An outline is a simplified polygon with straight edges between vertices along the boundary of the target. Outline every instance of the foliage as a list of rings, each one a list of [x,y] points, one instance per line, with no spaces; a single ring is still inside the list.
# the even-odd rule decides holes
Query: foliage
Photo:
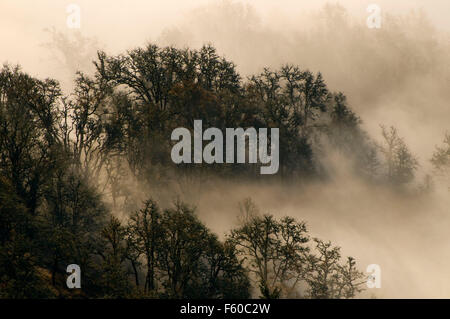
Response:
[[[94,76],[76,73],[73,93],[64,96],[57,81],[51,79],[39,80],[7,64],[0,70],[0,298],[249,298],[256,286],[262,298],[296,297],[327,298],[352,298],[359,292],[359,273],[352,258],[341,264],[339,249],[319,240],[311,247],[306,225],[289,216],[279,220],[270,215],[259,215],[256,205],[249,200],[242,205],[245,214],[239,227],[232,229],[224,242],[202,223],[193,207],[181,202],[162,210],[155,199],[148,199],[141,208],[133,193],[135,184],[146,194],[151,187],[165,189],[164,199],[175,197],[166,185],[203,174],[228,179],[263,179],[256,165],[220,165],[175,166],[170,159],[170,132],[177,127],[193,127],[193,120],[202,119],[204,126],[221,128],[236,127],[249,128],[278,127],[280,131],[280,178],[287,180],[323,178],[323,138],[349,157],[356,158],[357,168],[371,176],[377,175],[377,152],[361,127],[359,117],[348,107],[344,94],[330,92],[321,75],[288,64],[277,70],[264,69],[262,73],[243,80],[232,62],[218,55],[212,45],[196,50],[149,45],[114,57],[98,51]],[[383,149],[389,168],[389,178],[402,184],[412,180],[417,162],[395,132],[383,131],[387,146]],[[82,290],[69,290],[66,286],[66,266],[77,263],[82,268]],[[356,157],[351,154],[356,144],[360,151]],[[436,155],[436,164],[444,156]]]
[[[382,125],[382,135],[384,144],[380,147],[385,158],[387,169],[386,178],[387,176],[388,181],[394,184],[404,184],[410,182],[414,177],[414,172],[418,166],[418,162],[414,155],[410,152],[403,139],[399,137],[396,129],[391,126],[389,130]]]
[[[353,298],[360,290],[360,280],[363,276],[355,267],[355,262],[353,258],[349,257],[346,264],[340,265],[340,248],[331,246],[330,242],[326,243],[319,239],[313,239],[316,244],[314,250],[308,245],[309,239],[305,223],[296,221],[293,217],[285,217],[279,220],[270,215],[252,214],[244,220],[241,226],[232,230],[229,236],[229,242],[235,246],[238,256],[242,259],[259,286],[261,297],[270,299],[284,297],[289,297],[301,295],[312,298]],[[303,293],[299,292],[303,289]]]

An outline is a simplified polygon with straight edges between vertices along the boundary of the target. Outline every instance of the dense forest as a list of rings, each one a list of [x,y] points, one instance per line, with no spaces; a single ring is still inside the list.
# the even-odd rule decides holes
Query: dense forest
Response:
[[[295,65],[285,65],[275,70],[267,68],[260,74],[244,78],[240,76],[233,62],[221,57],[214,47],[207,45],[198,50],[150,45],[113,56],[99,50],[93,76],[77,73],[73,91],[67,94],[54,79],[36,79],[16,66],[4,65],[0,73],[0,298],[355,298],[365,286],[366,279],[353,258],[342,256],[340,248],[329,241],[310,236],[306,222],[289,216],[278,218],[260,209],[248,193],[236,207],[240,212],[239,225],[224,234],[215,234],[199,219],[195,206],[178,198],[175,187],[188,188],[199,180],[205,187],[217,180],[262,184],[276,181],[288,185],[330,179],[324,158],[331,150],[348,159],[352,170],[366,182],[399,191],[409,192],[419,163],[395,127],[380,127],[383,143],[377,143],[362,129],[360,117],[350,108],[344,93],[330,91],[322,75]],[[202,119],[204,127],[280,128],[280,170],[275,176],[260,175],[258,164],[174,164],[170,157],[172,130],[178,127],[193,128],[193,121]],[[446,136],[444,145],[437,148],[432,163],[438,171],[447,174],[450,166],[450,137]],[[75,263],[81,267],[82,289],[68,289],[66,267]],[[155,195],[154,189],[165,190],[164,200]],[[419,191],[427,191],[431,183]],[[168,196],[173,204],[165,204]]]

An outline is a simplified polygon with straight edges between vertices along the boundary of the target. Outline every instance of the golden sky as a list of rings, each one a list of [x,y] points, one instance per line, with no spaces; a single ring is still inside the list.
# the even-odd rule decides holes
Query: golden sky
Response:
[[[41,44],[48,41],[48,35],[44,29],[53,27],[61,32],[67,30],[66,22],[67,18],[66,7],[72,3],[79,5],[81,9],[81,31],[83,35],[100,39],[110,50],[121,51],[140,45],[157,37],[165,28],[173,26],[194,8],[221,0],[80,0],[74,1],[58,0],[0,0],[0,38],[2,42],[0,53],[1,62],[20,63],[29,73],[45,73]],[[437,27],[450,30],[450,21],[448,17],[450,10],[450,1],[444,0],[335,0],[330,3],[339,3],[346,7],[352,15],[363,18],[368,15],[365,10],[370,3],[377,3],[384,11],[393,13],[404,12],[416,8],[423,8]],[[295,18],[303,12],[320,8],[329,0],[243,0],[239,2],[250,4],[261,15],[263,23],[270,22],[271,18],[278,15],[286,16],[295,23],[302,23]]]

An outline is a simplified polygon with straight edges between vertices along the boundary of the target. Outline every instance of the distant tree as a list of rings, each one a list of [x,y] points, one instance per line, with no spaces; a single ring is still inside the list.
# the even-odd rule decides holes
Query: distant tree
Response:
[[[440,146],[436,147],[436,150],[433,155],[431,161],[435,170],[436,174],[441,178],[448,181],[450,180],[450,134],[446,134],[444,141],[443,146],[439,147]]]
[[[386,127],[382,126],[383,145],[381,146],[381,150],[384,155],[387,168],[387,177],[389,182],[396,184],[404,184],[410,182],[414,177],[414,173],[418,166],[418,162],[415,156],[410,152],[403,139],[399,137],[396,129],[392,127],[388,130]]]
[[[340,151],[351,160],[354,162],[354,166],[356,171],[366,177],[373,178],[377,176],[379,166],[378,151],[374,142],[371,140],[366,132],[362,130],[361,126],[362,120],[349,108],[346,96],[342,93],[333,94],[333,100],[330,109],[330,121],[325,130],[330,143],[329,147]]]

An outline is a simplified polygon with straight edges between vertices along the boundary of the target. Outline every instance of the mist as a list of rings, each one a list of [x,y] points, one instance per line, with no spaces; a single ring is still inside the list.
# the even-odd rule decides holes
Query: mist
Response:
[[[431,169],[429,161],[436,145],[440,143],[448,127],[450,115],[449,94],[446,89],[450,73],[448,34],[443,28],[439,29],[424,9],[411,7],[394,13],[388,12],[383,15],[383,25],[380,30],[367,29],[363,15],[352,15],[356,8],[345,4],[332,4],[316,8],[306,6],[306,10],[298,10],[296,18],[286,12],[291,9],[288,5],[263,18],[254,7],[240,3],[222,3],[203,7],[186,16],[179,26],[165,30],[159,39],[161,44],[197,47],[209,41],[236,64],[243,73],[248,75],[261,72],[264,67],[277,68],[282,64],[291,63],[313,71],[322,73],[331,89],[344,92],[348,97],[351,106],[363,121],[363,126],[376,141],[380,139],[380,124],[393,125],[398,128],[408,145],[419,158],[420,168],[416,178],[419,182]],[[201,191],[196,203],[205,221],[220,233],[233,226],[229,214],[230,210],[238,213],[237,202],[250,195],[264,212],[280,216],[288,215],[308,221],[312,233],[331,240],[344,248],[344,254],[357,256],[360,266],[379,264],[382,270],[382,289],[367,289],[364,297],[393,298],[444,298],[449,296],[447,268],[449,264],[447,227],[450,221],[448,216],[449,198],[448,190],[443,186],[432,194],[424,195],[398,194],[384,188],[367,185],[351,172],[343,159],[330,154],[328,166],[333,173],[331,182],[286,187],[279,185],[221,185],[215,192]]]

